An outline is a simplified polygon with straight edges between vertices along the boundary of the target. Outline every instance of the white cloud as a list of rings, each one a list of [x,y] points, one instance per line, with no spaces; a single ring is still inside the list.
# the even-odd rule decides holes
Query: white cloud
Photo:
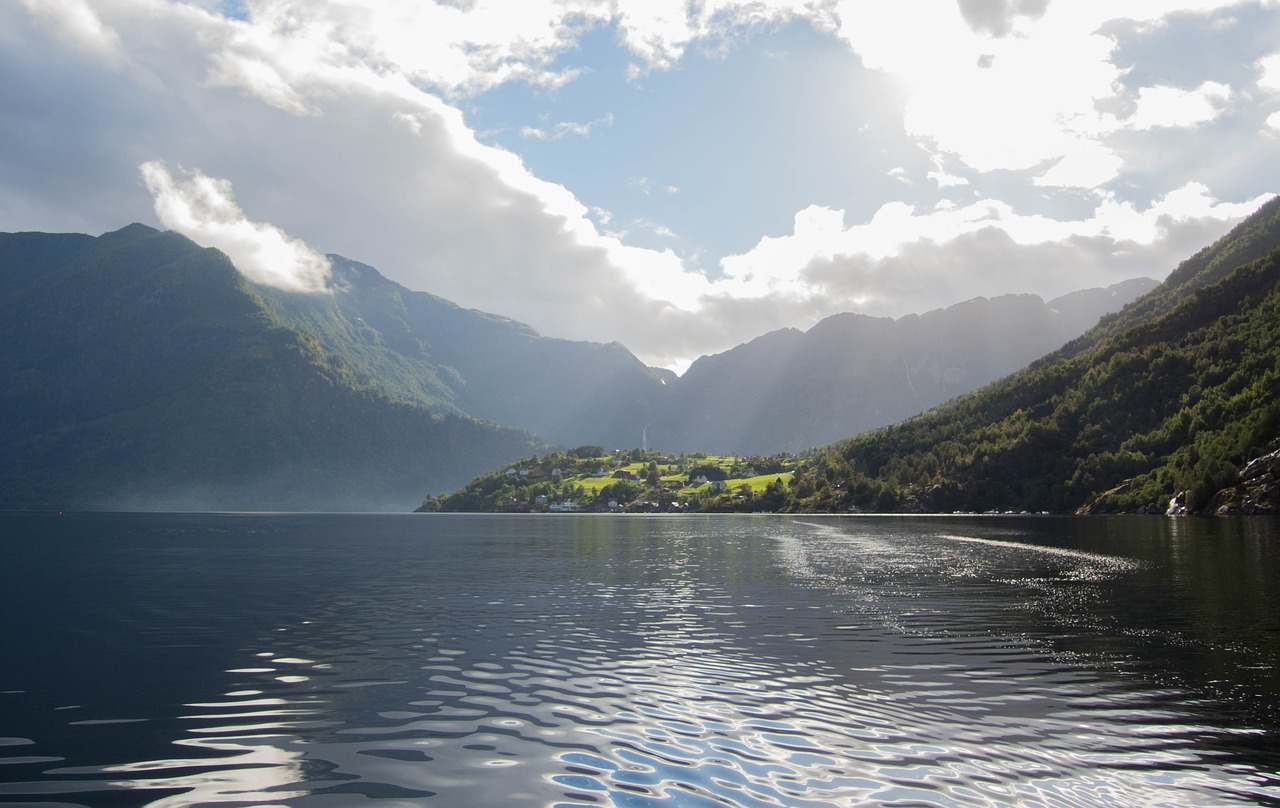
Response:
[[[85,0],[19,0],[29,12],[57,32],[59,37],[80,49],[100,57],[107,63],[116,64],[124,60],[120,40],[115,30],[104,24],[99,16]]]
[[[293,291],[312,292],[326,291],[330,268],[328,260],[302,242],[287,235],[277,227],[249,220],[235,202],[230,181],[209,177],[198,171],[191,172],[185,181],[175,180],[162,163],[154,161],[142,164],[139,168],[148,190],[153,194],[156,214],[166,227],[189,237],[201,245],[214,247],[226,253],[238,270],[252,281]]]
[[[667,226],[654,222],[650,220],[641,218],[634,221],[633,226],[643,229],[662,239],[674,240],[678,240],[679,236]]]
[[[1201,233],[1245,217],[1265,201],[1265,196],[1234,205],[1216,201],[1205,186],[1191,183],[1160,198],[1144,210],[1111,197],[1101,199],[1090,219],[1060,222],[1043,216],[1018,214],[1006,204],[989,200],[961,207],[946,206],[924,213],[902,204],[885,204],[868,223],[847,226],[844,211],[814,206],[796,214],[793,233],[780,238],[764,237],[751,252],[723,259],[724,280],[715,285],[714,293],[744,298],[780,295],[796,298],[824,298],[851,309],[873,304],[882,313],[901,314],[920,310],[921,300],[933,306],[948,305],[978,294],[999,294],[1012,291],[1056,295],[1091,285],[1104,285],[1139,275],[1164,277],[1184,255],[1170,254],[1170,247],[1183,248],[1179,232]],[[1053,253],[1053,262],[1034,258]]]
[[[958,4],[911,0],[882,4],[845,0],[837,4],[841,36],[869,67],[893,74],[903,81],[907,97],[905,124],[909,133],[956,157],[978,172],[1031,169],[1041,165],[1053,166],[1039,184],[1050,186],[1093,188],[1117,177],[1124,162],[1106,143],[1106,137],[1126,127],[1135,129],[1196,125],[1214,119],[1231,89],[1209,81],[1191,92],[1162,87],[1141,88],[1134,118],[1123,122],[1101,110],[1101,102],[1118,97],[1122,72],[1112,61],[1115,42],[1101,32],[1105,23],[1116,18],[1156,24],[1175,11],[1208,12],[1236,4],[1229,0],[1174,4],[1141,0],[1118,0],[1106,3],[1080,2],[1028,3],[970,0]]]
[[[473,92],[518,78],[552,87],[572,78],[574,74],[558,74],[547,67],[556,54],[573,44],[574,33],[567,22],[576,15],[586,22],[602,20],[606,15],[592,3],[558,3],[553,0],[529,0],[516,4],[487,0],[461,5],[381,0],[345,0],[333,3],[317,3],[306,0],[257,0],[249,4],[255,29],[262,30],[275,41],[326,43],[338,53],[374,66],[388,68],[453,93]]]
[[[1008,35],[1013,32],[1022,18],[1034,19],[1043,15],[1048,5],[1048,0],[959,0],[958,4],[962,15],[968,25],[976,32],[999,37]]]
[[[934,170],[927,173],[927,177],[935,182],[939,189],[943,188],[969,185],[969,179],[951,174],[945,167],[941,155],[934,155],[933,162]]]
[[[293,259],[267,258],[306,249],[297,239],[371,263],[398,281],[474,307],[515,317],[552,336],[621,341],[648,361],[668,364],[842,310],[899,313],[1012,290],[1053,294],[1140,274],[1161,275],[1256,204],[1222,205],[1214,194],[1243,199],[1255,191],[1187,185],[1184,178],[1141,189],[1158,202],[1140,207],[1117,196],[1132,153],[1115,139],[1208,122],[1226,102],[1241,103],[1241,89],[1206,83],[1193,90],[1123,89],[1113,39],[1099,32],[1111,16],[1156,22],[1175,8],[1169,2],[1118,0],[1112,3],[1022,0],[855,2],[580,0],[478,1],[452,4],[381,0],[248,0],[249,21],[226,20],[200,6],[150,0],[22,0],[22,7],[0,5],[0,68],[60,102],[34,114],[4,106],[0,215],[36,229],[118,227],[122,218],[155,215],[166,225],[231,253],[243,270],[306,284],[318,276]],[[792,234],[761,238],[754,249],[724,258],[714,281],[671,251],[637,248],[609,231],[610,213],[583,205],[571,188],[539,178],[515,153],[484,143],[466,123],[458,99],[515,79],[554,89],[580,75],[557,64],[587,29],[611,26],[641,73],[674,66],[692,48],[739,41],[751,27],[800,16],[845,41],[867,66],[896,76],[905,100],[905,119],[865,121],[858,132],[884,138],[885,163],[867,163],[899,195],[866,201],[855,219],[836,204],[798,204]],[[1066,219],[1038,197],[1084,188],[1097,209]],[[657,198],[695,189],[681,177],[639,178],[635,187]],[[534,127],[529,137],[577,137],[611,120]],[[125,70],[87,71],[63,55],[68,43]],[[1039,186],[1034,208],[1022,199],[983,198],[1016,181]],[[1280,90],[1280,63],[1275,56],[1258,64],[1261,87]],[[158,160],[208,170],[175,180]],[[694,244],[700,239],[680,221],[654,213]],[[135,193],[139,163],[155,200]],[[966,203],[953,190],[965,181],[973,188]],[[1104,110],[1132,109],[1126,119]]]
[[[1064,154],[1052,166],[1033,179],[1033,184],[1042,187],[1081,188],[1093,189],[1105,184],[1117,176],[1123,168],[1124,161],[1113,149],[1096,140],[1084,138],[1078,138],[1064,146]]]
[[[1139,130],[1161,127],[1190,127],[1211,121],[1217,117],[1222,107],[1231,95],[1231,90],[1228,86],[1215,82],[1206,82],[1193,90],[1184,90],[1173,87],[1145,87],[1140,90],[1135,113],[1123,123],[1129,128]]]
[[[680,190],[677,186],[670,184],[663,185],[648,177],[641,176],[630,179],[628,185],[638,190],[645,195],[650,195],[656,191],[660,191],[667,195],[673,195],[678,194]]]
[[[299,114],[314,114],[314,110],[303,99],[300,93],[294,89],[278,70],[262,58],[228,52],[213,55],[208,80],[212,86],[235,87],[284,111]]]
[[[472,0],[466,3],[435,3],[412,0],[348,0],[321,4],[310,0],[249,0],[255,26],[278,40],[328,41],[342,51],[369,64],[390,68],[456,96],[472,94],[515,79],[555,89],[579,76],[579,71],[554,69],[555,57],[575,46],[581,31],[600,25],[616,25],[620,41],[637,58],[634,74],[673,67],[691,43],[770,21],[797,16],[810,17],[829,27],[831,16],[822,3],[798,3],[791,0],[712,0],[692,6],[683,0],[524,0],[518,4],[500,0]]]
[[[1260,74],[1258,82],[1261,87],[1271,90],[1280,91],[1280,52],[1258,60],[1257,64]]]
[[[569,122],[559,122],[549,129],[527,126],[521,128],[521,137],[549,141],[559,140],[568,136],[572,136],[584,138],[589,137],[594,129],[600,126],[612,126],[614,119],[612,113],[587,123]]]

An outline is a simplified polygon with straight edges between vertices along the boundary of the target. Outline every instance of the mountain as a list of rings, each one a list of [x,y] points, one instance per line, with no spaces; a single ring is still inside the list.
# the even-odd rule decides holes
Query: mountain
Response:
[[[746,454],[798,451],[906,418],[1017,369],[1083,333],[1104,314],[1115,311],[1157,284],[1145,278],[1045,301],[1029,295],[974,300],[946,309],[894,321],[848,314],[829,318],[806,332],[778,331],[719,355],[698,359],[683,377],[645,366],[619,343],[601,344],[543,337],[523,323],[459,306],[428,293],[411,291],[383,277],[372,267],[331,254],[333,295],[313,295],[260,287],[259,294],[274,314],[344,360],[362,381],[394,398],[442,412],[460,413],[529,431],[557,446],[636,446],[646,441],[669,451],[713,450]]]
[[[406,510],[420,502],[423,490],[449,489],[483,470],[544,446],[528,433],[462,416],[446,408],[430,409],[407,395],[395,396],[363,377],[362,369],[279,317],[260,289],[246,282],[223,253],[201,247],[178,235],[135,225],[101,236],[28,233],[0,234],[0,380],[0,507],[221,509]]]
[[[1103,289],[1086,290],[1047,302],[1032,294],[979,298],[947,308],[896,320],[843,313],[823,320],[805,333],[791,328],[773,332],[723,353],[698,359],[672,387],[672,405],[649,431],[652,444],[678,450],[694,449],[750,455],[800,451],[902,420],[1014,371],[1082,334],[1105,314],[1116,310],[1157,286],[1154,280],[1138,279]]]
[[[330,292],[310,295],[252,284],[238,273],[224,254],[138,224],[104,235],[0,233],[0,302],[11,314],[0,326],[0,507],[97,507],[327,510],[409,508],[426,492],[445,490],[490,467],[555,446],[633,446],[646,441],[671,451],[711,448],[750,453],[799,449],[899,419],[1013,369],[1061,343],[1133,293],[1132,284],[1044,302],[1028,295],[981,300],[897,321],[850,315],[831,317],[806,332],[783,330],[696,363],[683,377],[646,367],[622,346],[546,338],[520,323],[406,289],[363,264],[333,254]]]
[[[378,389],[392,398],[437,411],[462,414],[526,430],[556,444],[574,446],[583,444],[626,445],[637,443],[651,412],[659,408],[667,392],[662,376],[644,365],[620,343],[601,344],[543,337],[524,324],[502,317],[464,308],[427,293],[411,291],[383,277],[372,267],[331,254],[333,295],[291,293],[264,286],[257,291],[269,309],[285,323],[315,338],[324,349],[343,360],[362,383]]]
[[[1033,510],[1101,512],[1280,512],[1280,304],[1280,201],[1277,197],[1211,246],[1181,264],[1159,287],[1051,355],[1006,378],[903,423],[853,438],[814,456],[797,473],[790,507],[797,510]]]

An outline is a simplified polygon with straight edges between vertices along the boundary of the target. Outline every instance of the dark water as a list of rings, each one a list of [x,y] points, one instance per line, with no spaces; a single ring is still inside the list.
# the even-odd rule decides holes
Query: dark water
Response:
[[[798,806],[831,805],[1280,805],[1280,522],[1131,518],[934,518],[330,516],[0,514],[0,805],[437,805]]]

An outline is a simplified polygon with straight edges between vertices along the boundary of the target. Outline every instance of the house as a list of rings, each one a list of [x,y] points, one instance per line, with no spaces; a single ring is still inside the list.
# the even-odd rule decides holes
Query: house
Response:
[[[534,502],[535,505],[546,505],[548,501],[547,497],[544,495],[540,495],[535,497]]]
[[[704,475],[699,474],[692,480],[692,484],[696,486],[703,485],[708,483],[708,478]]]
[[[580,506],[573,499],[567,499],[562,501],[553,503],[548,508],[553,512],[576,512],[580,510]]]
[[[729,489],[729,485],[727,481],[722,480],[710,481],[709,490],[714,492],[725,491]]]

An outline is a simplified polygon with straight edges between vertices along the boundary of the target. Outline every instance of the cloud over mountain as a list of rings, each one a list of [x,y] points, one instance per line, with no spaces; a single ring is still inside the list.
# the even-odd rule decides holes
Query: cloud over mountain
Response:
[[[140,165],[141,176],[155,198],[156,215],[165,226],[203,245],[223,250],[242,273],[252,281],[292,291],[315,292],[325,291],[330,268],[328,259],[297,239],[292,238],[274,226],[248,220],[235,202],[230,182],[208,177],[197,171],[185,180],[175,180],[162,163],[153,161]]]
[[[0,8],[0,73],[22,78],[2,85],[0,220],[6,229],[105,231],[133,219],[157,221],[212,245],[304,242],[316,251],[361,255],[403,284],[524,320],[550,336],[621,341],[650,363],[676,365],[782,326],[806,327],[839,310],[895,315],[953,303],[977,294],[1027,292],[1049,295],[1141,274],[1161,276],[1184,246],[1218,234],[1280,185],[1275,74],[1280,18],[1276,2],[1080,3],[1008,0],[943,3],[639,2],[422,3],[249,0],[228,17],[219,3],[146,0],[27,0]],[[804,64],[799,83],[771,86],[777,71],[741,72],[739,84],[706,85],[712,97],[673,98],[670,111],[649,99],[676,70],[692,79],[753,54],[763,64]],[[724,132],[719,111],[790,99],[818,125],[849,125],[848,136],[832,130],[822,149],[794,146],[786,121],[759,114]],[[819,59],[786,44],[796,26],[834,48]],[[1206,53],[1193,65],[1177,64],[1177,46],[1194,34]],[[509,138],[481,126],[484,111],[502,111]],[[883,96],[839,94],[845,80],[883,89]],[[236,206],[229,219],[204,218],[221,200]],[[642,193],[634,177],[680,193]],[[617,183],[592,179],[612,164],[619,165]],[[183,166],[188,178],[177,180],[159,166]]]

